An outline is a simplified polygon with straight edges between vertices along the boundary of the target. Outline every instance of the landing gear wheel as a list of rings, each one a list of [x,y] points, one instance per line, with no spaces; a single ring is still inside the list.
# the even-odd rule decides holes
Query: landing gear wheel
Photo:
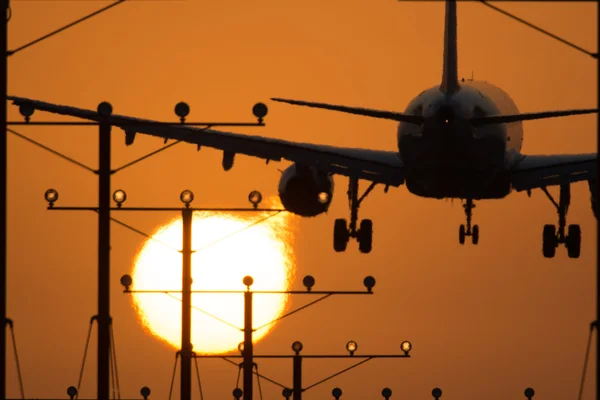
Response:
[[[466,199],[466,202],[463,206],[465,212],[466,220],[466,224],[461,224],[459,228],[459,244],[464,245],[465,241],[465,237],[469,236],[472,237],[472,242],[475,246],[478,242],[479,238],[479,229],[477,225],[471,226],[472,218],[472,211],[475,207],[472,199]]]
[[[550,258],[555,255],[555,248],[560,244],[565,244],[569,258],[579,258],[581,247],[581,229],[579,225],[573,224],[567,226],[567,214],[570,202],[570,183],[560,184],[559,202],[555,200],[545,187],[540,187],[556,208],[558,212],[558,228],[548,224],[544,228],[544,235],[543,252],[545,257]]]
[[[465,226],[464,224],[461,224],[459,228],[459,242],[462,246],[463,245],[465,241],[465,237],[466,233]]]
[[[557,228],[553,225],[548,224],[544,226],[543,233],[543,254],[545,258],[554,258],[557,244],[556,229]]]
[[[579,225],[568,225],[568,233],[566,239],[566,245],[568,253],[568,258],[579,258],[580,254],[581,242],[581,230]]]
[[[347,223],[345,219],[336,219],[334,226],[334,250],[337,252],[343,252],[346,250],[349,239],[349,234],[347,226]]]
[[[366,219],[361,221],[360,226],[358,233],[359,250],[363,253],[369,253],[372,249],[372,235],[373,231],[372,226],[372,220]]]
[[[478,225],[474,225],[473,227],[472,234],[472,242],[475,246],[476,245],[478,244],[479,236],[479,229]]]

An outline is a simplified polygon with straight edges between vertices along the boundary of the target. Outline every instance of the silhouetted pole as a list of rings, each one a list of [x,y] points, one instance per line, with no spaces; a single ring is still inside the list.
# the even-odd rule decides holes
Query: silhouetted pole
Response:
[[[302,356],[296,354],[293,358],[293,400],[301,400],[302,396]]]
[[[244,294],[244,337],[243,360],[243,392],[244,400],[252,400],[253,396],[253,375],[252,371],[253,365],[253,355],[252,332],[252,293],[249,287],[252,283],[246,280],[249,277],[245,277],[244,282],[248,287],[247,291]]]
[[[1,193],[0,226],[1,231],[0,248],[0,283],[1,287],[0,300],[0,372],[0,400],[6,399],[6,329],[7,273],[7,226],[6,222],[7,210],[7,127],[7,116],[6,101],[3,99],[0,109],[0,121],[2,128],[0,143],[0,170],[2,194]],[[3,60],[3,66],[0,81],[0,91],[5,97],[7,94],[7,50],[8,18],[6,17],[9,5],[8,0],[1,0],[2,8],[5,15],[5,22],[0,46]]]
[[[596,254],[597,260],[597,289],[596,294],[597,306],[596,329],[596,340],[597,338],[596,349],[596,398],[600,400],[600,329],[598,325],[600,318],[600,260],[598,252],[600,241],[600,225],[596,217],[597,225],[597,250]],[[597,139],[598,153],[600,153],[600,114],[597,114]],[[598,62],[597,55],[600,54],[600,42],[598,44],[596,56],[597,70],[597,85],[600,80],[600,63]],[[600,180],[597,176],[596,183],[596,194],[597,198],[600,198]],[[597,27],[600,27],[600,2],[597,6]],[[597,89],[597,105],[600,109],[600,90]]]
[[[99,193],[98,248],[98,346],[97,369],[97,400],[109,400],[110,372],[110,326],[111,322],[110,311],[110,208],[111,194],[110,190],[111,164],[111,124],[102,121],[99,126]],[[108,103],[101,103],[98,107],[98,112],[104,116],[111,115],[112,109]]]
[[[191,333],[191,294],[192,276],[191,272],[192,238],[192,210],[188,209],[182,209],[183,229],[182,264],[182,321],[181,344],[181,386],[180,390],[181,400],[191,400],[191,360],[192,356]]]

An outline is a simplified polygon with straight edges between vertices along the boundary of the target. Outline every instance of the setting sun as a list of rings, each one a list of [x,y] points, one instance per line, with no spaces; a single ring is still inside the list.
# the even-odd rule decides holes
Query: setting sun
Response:
[[[247,274],[254,278],[253,290],[287,290],[294,275],[294,258],[292,248],[291,216],[285,212],[268,218],[271,213],[233,214],[194,212],[192,227],[192,290],[245,290],[242,280]],[[234,350],[243,339],[243,294],[214,294],[194,293],[192,297],[192,338],[193,350],[198,353],[221,353]],[[132,275],[133,281],[132,290],[181,290],[182,258],[180,251],[182,244],[182,219],[178,217],[158,229],[143,245],[136,258]],[[134,293],[133,302],[140,321],[148,331],[178,350],[181,343],[181,293],[161,294]],[[253,325],[255,329],[276,319],[284,312],[288,295],[255,295],[253,303]],[[262,339],[275,324],[271,324],[254,332],[254,342]]]

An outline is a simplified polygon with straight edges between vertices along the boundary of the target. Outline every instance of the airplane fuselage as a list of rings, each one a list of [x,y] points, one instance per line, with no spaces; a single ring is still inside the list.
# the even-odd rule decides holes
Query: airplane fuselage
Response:
[[[473,127],[469,122],[469,118],[495,115],[518,114],[518,109],[510,97],[500,89],[486,82],[469,80],[461,82],[460,90],[450,95],[441,91],[438,86],[427,89],[412,100],[407,107],[405,113],[425,117],[425,123],[421,125],[400,122],[398,129],[398,143],[399,153],[405,168],[407,189],[413,194],[424,197],[437,198],[486,199],[502,198],[508,195],[511,190],[508,168],[519,157],[523,139],[522,122],[495,124]]]

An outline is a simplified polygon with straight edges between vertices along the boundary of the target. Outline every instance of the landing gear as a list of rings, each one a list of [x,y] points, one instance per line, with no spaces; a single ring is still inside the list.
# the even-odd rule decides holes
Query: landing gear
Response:
[[[346,250],[349,239],[349,234],[347,226],[347,221],[344,219],[336,219],[334,226],[334,250],[337,252],[342,252]]]
[[[558,212],[559,219],[558,224],[558,228],[554,225],[545,225],[543,231],[543,239],[542,250],[545,258],[553,258],[557,247],[561,244],[565,245],[569,258],[579,258],[581,246],[581,230],[579,225],[570,225],[566,226],[566,217],[570,201],[570,184],[561,184],[560,189],[559,203],[557,203],[545,187],[541,188],[550,200],[555,206]],[[567,231],[565,235],[565,227],[567,227]]]
[[[465,211],[466,219],[466,226],[463,224],[460,225],[459,230],[459,242],[462,246],[465,242],[465,237],[470,236],[474,245],[477,245],[479,240],[479,229],[478,225],[471,226],[472,215],[472,211],[475,206],[472,199],[467,199],[467,200],[463,207]]]
[[[334,250],[337,252],[342,252],[346,250],[350,238],[354,238],[358,241],[360,253],[370,253],[372,246],[373,224],[370,219],[365,219],[360,222],[360,228],[357,230],[358,216],[358,209],[360,204],[373,189],[376,183],[372,183],[360,198],[358,196],[358,178],[350,178],[348,193],[349,204],[351,213],[349,227],[345,219],[336,219],[334,226]]]

